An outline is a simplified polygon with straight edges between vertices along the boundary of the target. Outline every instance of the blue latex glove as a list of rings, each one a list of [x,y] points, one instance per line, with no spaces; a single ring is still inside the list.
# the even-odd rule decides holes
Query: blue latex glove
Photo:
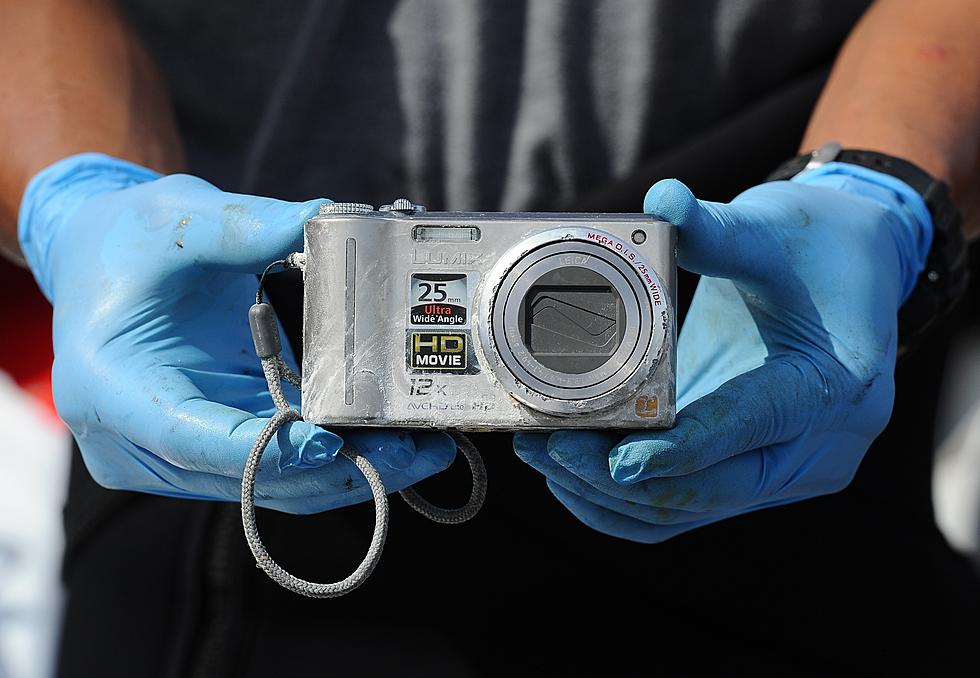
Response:
[[[19,224],[20,246],[43,291],[54,306],[54,350],[53,386],[56,408],[75,436],[92,477],[107,487],[181,497],[238,501],[245,458],[274,407],[249,333],[247,313],[254,301],[258,274],[268,263],[302,248],[302,226],[324,200],[295,203],[223,192],[199,178],[184,175],[162,176],[139,166],[98,154],[81,154],[56,163],[33,177],[22,201]],[[310,513],[371,499],[370,489],[353,464],[337,454],[342,442],[337,435],[303,422],[288,423],[270,443],[257,476],[256,503],[290,513]],[[447,468],[455,456],[455,443],[442,433],[348,432],[344,437],[376,466],[390,492]],[[286,395],[295,406],[299,394],[287,385]],[[282,357],[296,366],[286,344]]]
[[[514,439],[519,457],[547,476],[550,489],[575,516],[598,531],[642,542],[655,542],[726,517],[836,491],[849,484],[867,448],[888,422],[893,404],[898,309],[914,287],[933,237],[931,219],[921,198],[906,184],[886,175],[854,165],[831,163],[790,180],[763,184],[746,191],[728,205],[698,201],[685,186],[674,180],[659,181],[646,195],[644,210],[678,226],[678,264],[702,276],[678,343],[678,416],[674,429],[621,437],[612,433],[559,431],[552,434],[519,434]]]

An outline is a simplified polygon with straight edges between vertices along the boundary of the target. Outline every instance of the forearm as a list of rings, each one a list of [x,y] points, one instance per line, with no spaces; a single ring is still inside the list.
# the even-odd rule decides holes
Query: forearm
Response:
[[[841,52],[808,126],[801,148],[807,152],[830,140],[841,142],[844,147],[873,150],[904,158],[950,184],[955,201],[963,211],[968,238],[980,236],[980,217],[978,199],[978,172],[980,168],[980,3],[976,0],[946,0],[932,3],[921,0],[878,0],[857,25]]]
[[[165,88],[150,59],[109,0],[0,0],[0,139],[0,224],[0,246],[6,254],[20,258],[16,235],[17,211],[26,184],[37,171],[68,155],[88,151],[102,152],[166,172],[181,168],[183,157]]]

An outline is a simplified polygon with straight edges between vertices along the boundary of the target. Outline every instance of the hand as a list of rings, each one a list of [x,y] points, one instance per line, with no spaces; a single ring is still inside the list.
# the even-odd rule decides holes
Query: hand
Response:
[[[144,168],[101,155],[85,154],[64,159],[39,173],[29,184],[21,206],[19,236],[25,256],[54,309],[54,398],[59,413],[74,434],[91,475],[103,486],[181,497],[238,501],[244,463],[250,448],[274,408],[248,329],[247,313],[256,296],[256,275],[270,262],[302,248],[302,226],[324,200],[296,203],[225,193],[197,177],[181,175],[162,177]],[[352,463],[336,454],[343,443],[337,435],[303,422],[288,423],[270,443],[257,476],[256,503],[290,513],[312,513],[371,499],[371,490]],[[449,466],[455,455],[455,443],[442,433],[347,432],[344,437],[377,467],[389,491],[402,489]],[[296,404],[299,394],[287,386],[287,397]],[[284,359],[294,365],[292,353],[284,346]]]
[[[931,220],[922,199],[904,183],[874,171],[839,163],[830,163],[787,182],[764,183],[745,192],[728,205],[698,201],[685,186],[674,180],[659,181],[646,195],[644,210],[678,226],[678,264],[702,276],[678,343],[678,415],[674,429],[621,436],[612,433],[559,431],[552,434],[519,434],[514,438],[517,455],[545,475],[551,492],[581,521],[601,532],[641,542],[658,542],[687,530],[731,516],[840,490],[850,482],[867,448],[888,422],[893,402],[898,309],[915,284],[931,243]]]

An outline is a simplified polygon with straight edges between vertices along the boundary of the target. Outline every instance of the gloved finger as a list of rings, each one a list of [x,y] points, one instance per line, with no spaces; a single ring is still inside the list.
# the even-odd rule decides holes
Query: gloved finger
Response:
[[[678,227],[678,265],[695,273],[715,277],[738,279],[756,273],[758,266],[758,247],[753,220],[746,218],[742,210],[735,206],[698,200],[684,184],[675,179],[666,179],[658,182],[649,189],[644,200],[644,211]]]
[[[185,470],[211,473],[240,479],[245,457],[268,422],[266,418],[212,401],[201,399],[187,401],[170,410],[162,407],[149,418],[144,418],[148,431],[130,437],[137,443],[157,453],[168,462]],[[263,455],[257,480],[284,473],[289,468],[307,469],[333,463],[342,444],[339,436],[307,422],[291,421],[282,426],[271,439]],[[124,432],[128,427],[124,424],[119,428]]]
[[[671,484],[667,478],[660,486],[652,487],[647,484],[623,485],[611,480],[608,469],[608,450],[618,439],[614,434],[580,431],[558,431],[551,435],[519,433],[514,438],[515,451],[521,459],[550,479],[572,491],[583,488],[576,480],[590,486],[598,493],[632,505],[648,507],[657,510],[647,515],[658,517],[657,522],[666,524],[689,521],[713,511],[733,497],[729,494],[719,494],[715,491],[700,494],[691,488],[690,476]],[[573,441],[568,452],[562,443]],[[583,489],[578,494],[585,496],[589,493]]]
[[[206,233],[201,243],[200,255],[202,264],[229,270],[260,273],[273,261],[303,249],[303,224],[317,214],[320,205],[329,201],[318,199],[297,203],[247,195],[225,194],[228,201],[222,208],[223,214],[219,231]]]
[[[420,432],[412,434],[403,431],[367,430],[343,430],[344,441],[369,460],[379,473],[386,492],[390,494],[408,487],[447,468],[455,458],[456,446],[452,438],[440,432]],[[373,493],[361,471],[345,457],[340,456],[332,464],[298,475],[296,481],[309,485],[310,489],[303,497],[257,495],[256,503],[261,506],[298,514],[315,513],[373,500]],[[398,467],[410,459],[406,467]]]
[[[718,515],[689,522],[669,525],[652,525],[594,504],[548,480],[548,487],[561,504],[585,525],[595,530],[611,536],[648,544],[661,542],[682,533],[728,517],[727,515]]]
[[[651,478],[688,475],[744,452],[796,438],[811,427],[815,416],[820,416],[822,404],[832,397],[827,380],[809,359],[787,356],[770,360],[761,366],[733,378],[711,393],[691,403],[678,413],[674,428],[662,431],[637,433],[629,436],[610,451],[608,465],[612,478],[619,483],[630,484]]]
[[[206,398],[219,391],[220,379],[210,372],[167,367],[144,371],[144,380],[127,379],[131,366],[120,376],[102,366],[93,372],[113,388],[100,388],[96,393],[103,397],[92,401],[75,389],[59,388],[60,381],[70,378],[78,363],[63,355],[55,362],[55,394],[62,394],[57,408],[79,438],[84,439],[89,421],[99,420],[125,440],[124,456],[136,448],[142,466],[154,466],[152,457],[158,457],[167,466],[155,465],[154,470],[165,475],[163,482],[177,493],[213,498],[237,498],[245,459],[269,419]],[[353,463],[346,472],[337,467],[337,453],[344,442],[335,434],[306,422],[296,421],[285,424],[268,443],[256,476],[256,492],[259,499],[323,497],[304,505],[303,513],[370,498],[370,490]],[[424,454],[418,460],[413,437],[377,432],[353,435],[352,442],[370,457],[390,490],[403,488],[450,465],[456,447],[449,437],[434,432],[419,436]],[[246,393],[257,386],[257,378],[235,374],[228,379],[229,393]],[[108,470],[104,484],[130,489],[134,479]],[[100,416],[87,411],[93,405]],[[207,476],[226,478],[223,482]]]
[[[108,430],[77,437],[82,456],[93,478],[104,487],[186,498],[238,502],[241,496],[241,480],[248,449],[241,451],[239,472],[236,477],[185,468],[172,463],[162,456],[136,444],[117,432]],[[345,471],[337,460],[320,467],[290,467],[282,471],[265,463],[264,455],[256,475],[255,495],[257,504],[279,508],[283,503],[290,505],[310,504],[311,497],[342,494],[348,489],[344,482]],[[275,435],[288,440],[290,433],[287,429],[299,422],[290,422]],[[307,509],[289,512],[312,512]],[[358,473],[352,464],[351,471]]]
[[[188,175],[172,175],[130,190],[146,192],[148,198],[143,208],[148,230],[157,229],[163,238],[173,241],[173,246],[164,249],[175,261],[192,262],[198,265],[260,274],[268,264],[292,252],[302,250],[303,224],[317,213],[320,205],[330,201],[319,199],[296,203],[256,196],[222,192],[204,180]]]
[[[389,493],[398,491],[448,468],[456,457],[457,445],[450,435],[437,431],[425,431],[411,432],[406,430],[370,429],[344,429],[342,436],[345,442],[353,447],[377,468]],[[399,447],[412,451],[410,455],[391,454]]]
[[[644,488],[634,488],[617,483],[610,475],[608,464],[609,453],[621,440],[619,434],[596,431],[557,431],[548,438],[547,454],[534,460],[533,465],[558,484],[592,502],[638,519],[658,524],[675,524],[706,517],[704,510],[686,508],[669,508],[651,502]]]
[[[539,441],[528,446],[515,447],[522,459],[544,473],[551,468],[543,459],[547,457],[575,476],[580,478],[603,494],[634,504],[693,513],[714,513],[743,509],[763,501],[784,487],[801,464],[795,447],[785,445],[749,451],[689,475],[652,479],[626,485],[611,480],[606,465],[607,453],[602,453],[602,442],[598,442],[591,451],[582,446],[581,432],[555,432],[549,444]],[[570,439],[574,442],[566,445],[562,443]],[[579,433],[571,438],[570,433]]]
[[[621,499],[598,489],[593,485],[562,466],[548,455],[546,450],[524,448],[515,446],[519,457],[542,474],[552,483],[561,487],[591,503],[650,524],[680,524],[707,517],[707,513],[651,506],[634,501]],[[602,451],[599,463],[605,464],[606,452]],[[612,480],[608,478],[609,485],[616,485]]]
[[[94,479],[105,487],[186,498],[238,502],[241,495],[241,468],[236,478],[202,471],[188,471],[112,432],[105,432],[80,438],[79,443],[86,465]],[[256,478],[255,505],[296,514],[310,514],[372,500],[373,494],[360,470],[344,457],[339,456],[329,464],[311,468],[290,467],[280,471],[267,464],[263,455]],[[435,432],[418,435],[418,454],[413,436],[401,436],[378,431],[370,435],[362,448],[360,443],[354,448],[372,460],[388,492],[394,492],[442,470],[452,462],[456,444],[447,436]],[[288,437],[287,428],[302,422],[292,422],[281,429],[278,435]],[[397,460],[411,464],[406,468],[397,468]],[[246,449],[242,453],[241,464],[243,468]]]
[[[167,365],[151,368],[141,364],[111,364],[95,363],[86,367],[100,386],[88,396],[71,385],[79,366],[79,358],[63,354],[54,361],[53,386],[58,410],[71,427],[75,421],[85,428],[86,422],[100,420],[106,428],[115,430],[134,444],[152,452],[174,466],[189,471],[208,473],[240,479],[246,456],[270,419],[225,403],[253,402],[265,389],[265,379],[247,375],[223,374],[187,366]],[[306,422],[294,421],[286,424],[272,437],[264,453],[256,481],[292,468],[312,468],[333,462],[343,442],[337,435]],[[218,403],[217,398],[232,397],[236,399]],[[102,417],[95,416],[89,411],[93,406]],[[140,373],[142,378],[134,380],[133,373]]]
[[[91,360],[96,356],[73,356],[63,353],[54,361],[53,386],[58,411],[75,433],[84,437],[89,431],[92,422],[101,422],[101,426],[117,432],[131,443],[151,452],[177,468],[240,479],[245,457],[268,421],[250,412],[208,399],[220,382],[214,374],[168,366],[149,368],[139,365],[97,363],[86,368],[99,387],[90,391],[77,389],[73,384],[80,361]],[[270,441],[259,470],[260,478],[271,472],[281,473],[288,468],[311,468],[328,464],[334,460],[342,442],[338,436],[306,422],[289,422]],[[238,375],[229,380],[230,391],[247,390],[248,383],[258,383],[257,378]],[[202,392],[193,379],[199,379],[207,392]],[[141,379],[133,379],[134,369],[141,375]]]

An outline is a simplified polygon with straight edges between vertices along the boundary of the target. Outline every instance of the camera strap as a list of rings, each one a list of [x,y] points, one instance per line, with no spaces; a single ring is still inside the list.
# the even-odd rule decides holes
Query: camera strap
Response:
[[[290,406],[283,392],[283,380],[301,389],[301,376],[290,369],[281,355],[281,345],[275,313],[270,304],[263,301],[263,287],[267,274],[276,267],[297,268],[295,254],[285,259],[274,262],[267,267],[260,278],[255,305],[249,310],[249,321],[255,346],[276,411],[261,431],[247,457],[242,480],[241,513],[246,540],[258,566],[276,583],[298,594],[313,598],[332,598],[347,594],[365,582],[379,562],[388,531],[389,511],[387,492],[379,472],[365,457],[349,446],[342,447],[339,453],[355,465],[365,478],[372,492],[375,505],[375,527],[368,551],[359,566],[344,579],[334,583],[316,583],[299,578],[282,568],[269,554],[261,540],[255,518],[255,480],[261,458],[272,438],[285,423],[303,420],[300,412]],[[486,470],[478,450],[465,435],[457,431],[449,431],[461,453],[467,461],[472,475],[472,487],[469,499],[464,506],[453,509],[440,508],[431,504],[410,487],[398,492],[409,506],[432,521],[445,524],[459,524],[467,521],[478,513],[484,502],[487,486]]]

